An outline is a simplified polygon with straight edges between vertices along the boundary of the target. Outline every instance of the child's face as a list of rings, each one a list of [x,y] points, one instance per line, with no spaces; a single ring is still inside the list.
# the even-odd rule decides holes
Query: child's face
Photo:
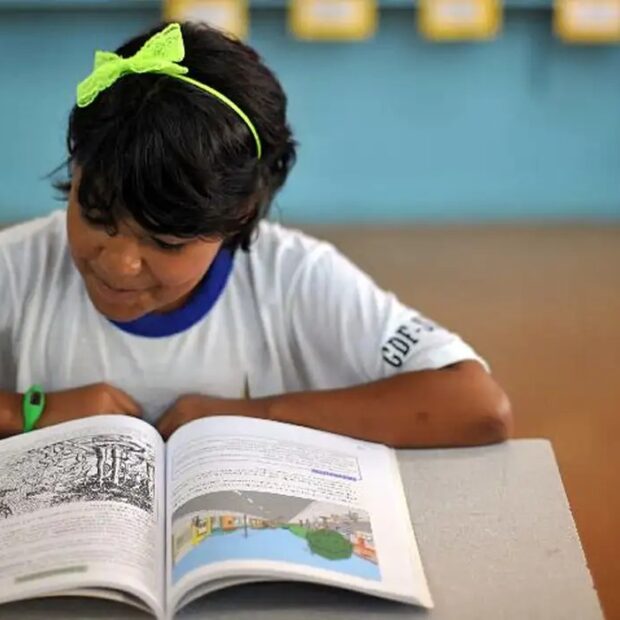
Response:
[[[67,222],[68,239],[73,259],[84,280],[90,298],[95,306],[104,316],[116,321],[130,321],[152,312],[166,312],[182,306],[206,273],[222,244],[221,240],[182,239],[166,236],[152,236],[143,230],[132,220],[118,222],[118,234],[111,236],[103,229],[89,223],[82,215],[77,198],[77,189],[80,177],[79,170],[75,168],[68,205]]]

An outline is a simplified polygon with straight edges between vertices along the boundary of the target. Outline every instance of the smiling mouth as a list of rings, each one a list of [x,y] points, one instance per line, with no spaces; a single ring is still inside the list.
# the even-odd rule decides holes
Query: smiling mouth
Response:
[[[111,290],[115,292],[117,292],[122,293],[120,292],[136,293],[140,292],[145,289],[135,289],[123,288],[115,287],[110,285],[105,282],[101,281],[102,285]]]
[[[94,274],[93,273],[92,281],[98,295],[110,301],[114,301],[118,302],[135,300],[148,289],[142,288],[138,289],[134,288],[119,288],[111,286]]]

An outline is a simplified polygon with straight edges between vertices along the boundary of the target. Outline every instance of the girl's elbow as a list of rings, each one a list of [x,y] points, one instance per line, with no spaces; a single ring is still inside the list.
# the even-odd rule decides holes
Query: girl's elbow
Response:
[[[475,418],[476,432],[479,438],[480,444],[487,444],[498,443],[508,440],[512,435],[514,424],[511,403],[504,391],[498,388],[496,393],[480,409]]]
[[[465,417],[467,421],[467,435],[471,438],[470,444],[481,445],[504,442],[512,436],[513,428],[513,416],[511,404],[507,395],[491,374],[475,361],[458,365],[465,387],[463,402],[468,402]]]

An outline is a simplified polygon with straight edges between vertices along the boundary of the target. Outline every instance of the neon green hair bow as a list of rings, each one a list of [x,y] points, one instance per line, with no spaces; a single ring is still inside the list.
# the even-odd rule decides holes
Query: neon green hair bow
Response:
[[[95,53],[94,67],[92,73],[77,86],[77,106],[83,108],[89,106],[101,93],[109,88],[124,75],[146,73],[164,74],[184,81],[207,92],[232,109],[245,123],[252,134],[256,143],[257,155],[260,160],[262,152],[261,142],[257,131],[249,117],[232,101],[219,91],[187,76],[189,70],[178,63],[184,59],[185,51],[181,28],[178,23],[173,23],[149,39],[135,55],[129,58],[124,58],[112,52],[99,51]]]

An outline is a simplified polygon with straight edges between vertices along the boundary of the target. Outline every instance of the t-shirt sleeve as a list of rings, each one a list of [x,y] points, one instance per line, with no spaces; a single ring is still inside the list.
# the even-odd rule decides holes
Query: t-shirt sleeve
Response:
[[[401,372],[441,368],[464,360],[476,360],[488,369],[486,362],[463,339],[403,304],[393,294],[383,290],[368,276],[330,245],[322,244],[311,253],[299,268],[289,290],[287,306],[295,352],[296,362],[312,377],[322,376],[322,383],[336,385],[361,383],[388,377]]]

